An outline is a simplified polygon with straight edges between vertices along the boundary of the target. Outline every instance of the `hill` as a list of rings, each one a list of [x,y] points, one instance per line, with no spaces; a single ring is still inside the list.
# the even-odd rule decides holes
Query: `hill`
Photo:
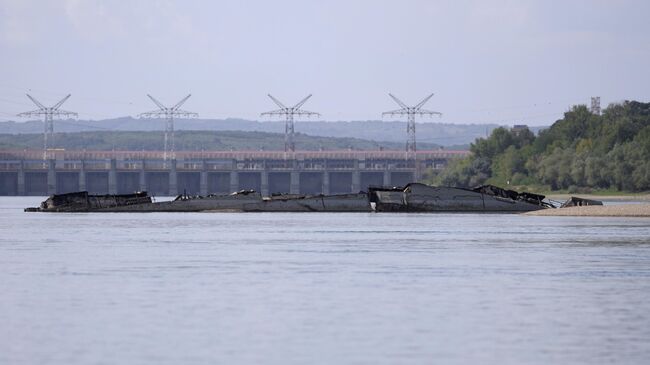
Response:
[[[531,187],[546,190],[588,191],[592,189],[626,191],[650,191],[650,103],[627,101],[621,104],[610,105],[601,115],[592,114],[584,105],[575,106],[548,129],[541,131],[538,136],[527,130],[511,130],[504,128],[496,128],[488,138],[479,138],[470,146],[471,156],[452,165],[438,176],[430,176],[431,182],[444,185],[474,186],[486,183],[506,186]]]
[[[367,140],[404,143],[406,139],[406,123],[397,121],[376,121],[296,121],[296,132],[314,136],[345,138],[355,138]],[[468,145],[477,138],[485,135],[500,125],[494,124],[459,124],[437,123],[417,123],[418,142],[440,145],[449,147],[463,145]],[[129,117],[93,121],[89,120],[69,120],[55,121],[55,132],[108,131],[159,131],[164,129],[164,122],[160,120],[137,119]],[[280,133],[284,133],[284,121],[267,121],[263,122],[240,119],[191,119],[175,121],[175,130],[194,131],[238,131]],[[43,133],[43,121],[33,121],[21,122],[9,121],[0,123],[0,134],[10,134]]]
[[[175,135],[176,149],[189,151],[206,150],[282,150],[284,146],[284,134],[260,132],[222,131],[177,131]],[[90,132],[56,133],[52,145],[57,148],[99,150],[162,150],[164,145],[164,133],[160,131],[95,131]],[[382,148],[389,150],[404,150],[404,143],[394,142],[379,142],[353,138],[318,137],[297,133],[295,139],[297,150],[343,150],[347,149],[362,150],[378,150]],[[41,149],[43,144],[43,138],[41,134],[29,133],[31,134],[0,134],[0,149]],[[440,146],[420,142],[419,147],[423,149],[436,149]]]

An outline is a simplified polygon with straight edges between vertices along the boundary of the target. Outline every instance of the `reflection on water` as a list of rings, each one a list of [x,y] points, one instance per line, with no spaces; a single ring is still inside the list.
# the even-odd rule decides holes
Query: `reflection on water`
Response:
[[[645,363],[650,355],[650,219],[538,217],[511,215],[443,214],[301,214],[279,213],[217,214],[204,213],[86,214],[52,214],[22,213],[21,208],[38,204],[42,198],[0,198],[0,363],[168,363],[454,363]]]

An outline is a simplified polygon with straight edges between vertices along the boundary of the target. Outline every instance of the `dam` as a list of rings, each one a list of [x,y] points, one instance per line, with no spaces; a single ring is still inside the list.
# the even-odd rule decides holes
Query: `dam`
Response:
[[[0,150],[0,195],[40,196],[80,191],[87,191],[92,194],[125,194],[146,190],[151,196],[173,196],[183,193],[190,195],[222,194],[242,190],[255,190],[266,196],[282,193],[299,194],[339,194],[365,191],[370,186],[400,186],[416,180],[417,171],[436,170],[446,167],[450,160],[464,157],[470,152],[441,150],[416,151],[416,159],[408,159],[405,151],[307,151],[293,152],[271,151],[193,151],[175,152],[175,158],[165,160],[163,151],[75,151],[51,148],[46,154],[41,150]]]

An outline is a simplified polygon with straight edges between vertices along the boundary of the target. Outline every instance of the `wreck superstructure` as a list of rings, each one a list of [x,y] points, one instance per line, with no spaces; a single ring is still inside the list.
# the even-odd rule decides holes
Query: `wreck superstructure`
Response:
[[[369,201],[374,205],[373,209],[379,212],[498,212],[502,213],[515,212],[525,212],[553,207],[544,201],[545,196],[529,193],[520,193],[510,190],[502,189],[491,185],[481,186],[474,189],[468,189],[452,187],[438,187],[417,183],[411,183],[402,188],[370,188],[369,193]]]

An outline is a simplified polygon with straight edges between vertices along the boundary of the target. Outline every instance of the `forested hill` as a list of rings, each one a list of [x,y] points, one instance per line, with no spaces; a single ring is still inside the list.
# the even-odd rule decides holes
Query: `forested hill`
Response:
[[[284,146],[284,134],[277,133],[230,131],[175,131],[175,144],[177,150],[193,151],[208,150],[220,150],[224,151],[233,150],[282,150]],[[102,131],[95,132],[55,133],[54,140],[51,145],[56,148],[62,148],[76,150],[144,150],[149,151],[162,150],[164,145],[164,133],[160,131]],[[378,150],[382,148],[388,150],[404,150],[404,142],[380,142],[354,138],[317,137],[298,133],[294,136],[297,150],[344,150],[348,149],[359,150]],[[43,143],[43,134],[0,134],[0,149],[42,149]],[[419,148],[424,149],[438,149],[437,145],[429,143],[420,143]]]
[[[526,130],[518,131],[502,128],[495,129],[487,139],[479,138],[471,146],[471,156],[454,164],[440,175],[431,178],[434,183],[445,185],[473,186],[486,183],[504,186],[527,187],[552,190],[587,191],[594,189],[613,189],[621,191],[650,191],[650,103],[627,101],[621,104],[610,105],[601,115],[592,114],[585,106],[575,106],[549,128],[540,132],[538,136]]]
[[[355,138],[367,140],[392,142],[404,144],[406,139],[406,123],[398,121],[296,121],[295,132],[313,136],[344,138]],[[445,146],[451,149],[460,145],[468,145],[478,137],[485,136],[487,132],[500,126],[496,124],[456,124],[433,122],[417,123],[418,142]],[[164,130],[164,121],[157,119],[136,119],[129,117],[124,117],[115,119],[97,120],[55,120],[55,132],[69,133],[74,132],[119,131],[157,131]],[[178,131],[236,131],[278,133],[284,133],[285,121],[257,121],[238,119],[177,119],[174,127]],[[23,134],[34,133],[41,134],[43,130],[43,122],[35,120],[22,122],[9,121],[0,123],[0,134]]]

